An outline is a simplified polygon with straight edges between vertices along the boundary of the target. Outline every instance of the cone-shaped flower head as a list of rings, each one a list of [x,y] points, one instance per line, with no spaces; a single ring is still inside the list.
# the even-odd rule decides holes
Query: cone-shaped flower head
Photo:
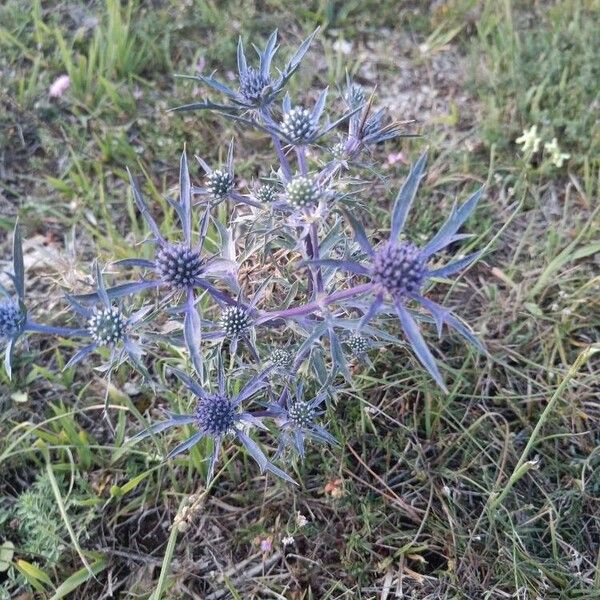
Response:
[[[87,323],[89,333],[92,339],[100,345],[114,345],[124,340],[127,328],[127,319],[118,307],[104,307],[95,310]]]
[[[274,202],[277,198],[277,194],[276,190],[273,186],[267,185],[262,185],[256,192],[256,198],[262,203],[270,203]]]
[[[288,368],[293,365],[294,357],[292,353],[288,350],[281,348],[276,348],[271,354],[269,358],[275,367],[282,369],[283,368]]]
[[[0,338],[11,338],[20,333],[25,322],[25,316],[18,305],[11,300],[0,301]]]
[[[351,334],[346,341],[346,342],[353,354],[358,355],[365,353],[368,350],[369,346],[368,340],[365,337],[358,334]]]
[[[263,94],[265,90],[271,83],[271,79],[270,74],[250,66],[248,66],[245,71],[240,73],[239,77],[240,81],[239,90],[244,99],[253,104],[258,103],[262,100]]]
[[[194,248],[190,248],[182,244],[165,244],[157,249],[155,261],[157,271],[164,283],[176,289],[184,289],[194,285],[195,280],[200,276],[203,270],[203,261],[198,250]]]
[[[220,325],[227,337],[234,337],[239,335],[251,326],[252,322],[251,318],[246,310],[240,306],[232,305],[224,308],[221,314],[220,321]]]
[[[234,186],[234,178],[232,174],[226,170],[216,169],[207,175],[207,187],[210,193],[215,200],[221,200],[228,196]]]
[[[373,281],[378,284],[394,298],[399,299],[420,291],[427,275],[426,264],[426,259],[418,248],[410,242],[388,242],[373,256],[372,277]]]
[[[233,430],[236,420],[236,409],[232,402],[224,395],[217,394],[213,395],[207,395],[198,399],[195,414],[195,421],[199,430],[206,435],[216,436],[225,435]]]
[[[309,142],[314,135],[317,129],[317,125],[310,110],[300,106],[293,108],[285,114],[280,127],[282,131],[288,139],[295,143]]]
[[[302,208],[315,205],[318,202],[320,194],[319,189],[314,180],[309,177],[297,176],[286,186],[286,196],[289,203],[290,204],[297,208]]]

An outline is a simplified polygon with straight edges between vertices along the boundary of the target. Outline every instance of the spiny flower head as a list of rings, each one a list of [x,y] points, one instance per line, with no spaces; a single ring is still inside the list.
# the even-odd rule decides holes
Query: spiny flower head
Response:
[[[288,406],[288,418],[291,424],[295,427],[304,428],[308,428],[314,425],[314,419],[317,413],[316,407],[309,402],[296,398],[291,400]]]
[[[372,277],[374,282],[378,284],[392,296],[397,299],[405,297],[420,290],[426,277],[426,259],[418,248],[410,242],[388,242],[373,256]]]
[[[157,271],[164,282],[175,288],[181,289],[186,288],[194,284],[195,280],[200,276],[203,270],[203,262],[199,251],[188,247],[182,244],[170,244],[166,243],[160,246],[156,254],[155,262]]]
[[[277,348],[273,350],[270,356],[270,361],[278,368],[288,368],[292,366],[294,359],[293,353],[288,350],[281,348]]]
[[[248,312],[243,307],[232,305],[224,308],[221,314],[220,321],[220,325],[224,331],[227,337],[233,337],[237,336],[248,328],[252,322]]]
[[[262,185],[256,192],[256,198],[262,203],[270,203],[274,202],[277,198],[277,192],[274,186],[268,185]]]
[[[118,307],[104,308],[96,309],[92,315],[88,320],[87,324],[89,333],[93,340],[99,344],[104,345],[113,345],[123,340],[125,336],[127,324],[127,320]]]
[[[10,300],[0,301],[0,338],[11,338],[20,332],[24,324],[25,318],[19,306],[14,302]]]
[[[221,200],[227,196],[232,189],[234,184],[234,178],[230,172],[218,169],[213,171],[207,175],[207,187],[214,199]]]
[[[293,108],[284,114],[283,120],[280,127],[285,136],[293,142],[300,143],[310,141],[317,129],[317,125],[310,111],[303,107],[299,106]]]
[[[346,342],[353,354],[358,355],[364,354],[368,349],[369,346],[368,341],[365,337],[358,334],[353,334],[347,338]]]
[[[233,429],[236,421],[236,409],[232,402],[224,395],[216,394],[214,395],[207,395],[198,399],[195,412],[195,421],[197,426],[200,431],[207,435],[218,436],[227,434]]]
[[[286,187],[286,196],[289,203],[298,208],[303,208],[308,206],[315,205],[318,201],[320,194],[318,187],[312,178],[303,176],[297,176],[290,181]]]
[[[246,71],[240,74],[240,80],[239,91],[242,96],[251,103],[255,103],[261,100],[266,89],[271,83],[270,74],[263,72],[252,67],[247,67]]]

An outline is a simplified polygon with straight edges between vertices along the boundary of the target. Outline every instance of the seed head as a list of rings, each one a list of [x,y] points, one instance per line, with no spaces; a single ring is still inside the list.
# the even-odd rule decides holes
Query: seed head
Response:
[[[233,187],[234,183],[233,177],[229,172],[221,170],[213,170],[207,177],[207,186],[214,199],[221,200],[226,197]]]
[[[379,284],[391,295],[397,299],[419,291],[424,281],[426,273],[426,260],[418,248],[410,242],[395,243],[389,242],[377,252],[374,258],[372,276],[374,282]]]
[[[226,396],[218,395],[212,395],[198,400],[195,413],[196,424],[201,431],[205,434],[214,436],[223,435],[229,432],[234,428],[236,411],[230,400]]]
[[[309,110],[302,107],[295,107],[285,114],[281,125],[281,129],[288,139],[294,142],[299,143],[308,142],[313,136],[316,130],[316,125]]]
[[[319,189],[312,179],[304,176],[296,176],[286,187],[286,193],[289,203],[298,208],[303,208],[317,203],[319,196]]]
[[[228,306],[222,311],[220,319],[220,324],[225,333],[229,337],[233,337],[240,334],[251,325],[251,320],[246,310],[238,306]]]
[[[354,355],[360,355],[366,352],[368,348],[368,343],[367,339],[360,335],[356,334],[352,334],[346,341],[351,350]]]
[[[10,338],[19,333],[24,323],[25,317],[18,305],[9,299],[4,301],[0,302],[0,338]]]
[[[277,197],[276,189],[272,186],[268,185],[262,185],[256,192],[256,196],[259,201],[263,203],[271,203],[275,201]]]
[[[293,426],[305,428],[310,427],[313,423],[316,411],[307,401],[295,400],[288,406],[288,417]]]
[[[266,87],[270,85],[271,81],[269,76],[263,76],[260,71],[257,70],[252,67],[248,67],[245,73],[240,76],[240,83],[239,92],[245,99],[251,102],[256,102],[260,100]]]
[[[123,340],[126,330],[127,321],[121,312],[117,307],[97,309],[88,321],[88,330],[93,340],[99,344],[104,345],[113,345]]]
[[[294,358],[291,352],[282,348],[277,348],[270,354],[270,360],[276,367],[281,368],[286,368],[290,367],[293,363]]]
[[[195,279],[201,275],[203,268],[203,262],[198,251],[179,244],[169,244],[160,247],[156,255],[156,268],[163,281],[175,288],[186,288],[194,284]]]

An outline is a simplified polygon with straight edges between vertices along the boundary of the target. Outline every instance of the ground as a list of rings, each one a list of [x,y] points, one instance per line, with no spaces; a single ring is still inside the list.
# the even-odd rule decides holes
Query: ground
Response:
[[[426,146],[430,151],[429,171],[408,231],[418,240],[430,233],[457,200],[485,182],[485,199],[468,226],[486,256],[451,286],[434,293],[469,322],[488,347],[490,358],[479,356],[454,337],[445,335],[440,350],[448,367],[449,395],[438,392],[404,349],[383,347],[373,355],[374,368],[354,367],[354,385],[327,414],[341,449],[312,448],[295,475],[302,485],[298,490],[259,476],[246,455],[228,452],[224,476],[205,494],[199,460],[159,463],[150,444],[125,453],[121,444],[139,425],[132,413],[151,409],[160,400],[125,373],[115,377],[110,393],[116,428],[114,436],[100,417],[105,383],[90,367],[60,371],[72,349],[65,343],[33,337],[19,354],[12,381],[0,376],[0,598],[292,598],[296,599],[441,598],[600,598],[600,437],[599,324],[600,38],[597,33],[600,7],[598,0],[493,0],[308,2],[304,3],[182,0],[122,3],[5,0],[0,9],[0,251],[9,259],[11,230],[18,215],[24,231],[30,309],[41,318],[65,319],[61,292],[84,286],[91,257],[125,258],[141,234],[127,186],[126,165],[150,176],[156,197],[177,183],[177,158],[183,146],[210,159],[222,158],[235,127],[212,115],[166,112],[203,92],[172,74],[233,70],[238,35],[262,43],[272,28],[280,28],[284,54],[319,24],[315,45],[291,85],[294,95],[312,94],[326,84],[337,94],[347,70],[399,120],[410,120],[421,137],[386,143],[374,153],[382,174],[366,199],[373,231],[387,221],[393,195],[411,163]],[[268,151],[257,136],[247,135],[235,149],[239,175],[248,179]],[[534,154],[515,141],[534,125],[542,142]],[[61,97],[49,97],[49,87],[62,73],[70,76],[71,86]],[[566,159],[560,166],[546,147],[554,137]]]

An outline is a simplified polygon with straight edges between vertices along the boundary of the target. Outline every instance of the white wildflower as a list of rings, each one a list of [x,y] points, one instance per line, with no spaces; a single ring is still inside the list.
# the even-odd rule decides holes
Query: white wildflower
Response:
[[[564,161],[570,158],[570,154],[566,153],[562,153],[558,145],[557,138],[553,138],[551,142],[544,144],[544,148],[546,152],[550,155],[550,161],[558,168],[562,167]]]
[[[301,528],[307,525],[308,521],[308,520],[304,515],[299,512],[298,511],[296,518],[296,523],[299,528]]]
[[[533,125],[529,130],[525,129],[520,137],[515,140],[516,144],[522,145],[522,150],[525,154],[534,153],[538,151],[540,146],[541,140],[537,133],[537,126]]]

